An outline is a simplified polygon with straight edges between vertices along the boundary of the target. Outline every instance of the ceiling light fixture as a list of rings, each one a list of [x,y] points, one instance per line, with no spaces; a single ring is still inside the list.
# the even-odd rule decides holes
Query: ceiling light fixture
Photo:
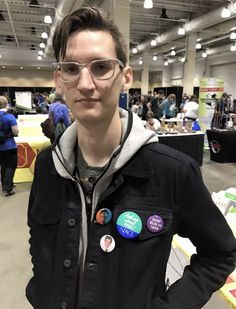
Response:
[[[175,56],[176,55],[176,51],[174,50],[175,49],[171,50],[170,54],[172,55],[170,56]]]
[[[151,39],[150,45],[152,46],[156,46],[157,44],[156,40],[154,38],[152,41]]]
[[[39,55],[37,58],[38,60],[42,60],[42,56]]]
[[[185,56],[181,57],[180,61],[184,63],[186,60]]]
[[[222,9],[221,14],[221,18],[229,18],[231,15],[231,13],[228,7],[228,4],[226,3],[224,8]]]
[[[41,37],[42,38],[47,39],[48,37],[48,36],[47,32],[42,32]]]
[[[41,42],[39,45],[40,48],[45,48],[46,47],[44,42]]]
[[[157,61],[158,58],[155,54],[152,59],[154,60],[152,61]]]
[[[143,6],[145,9],[149,9],[153,8],[153,1],[151,0],[145,0]]]
[[[46,15],[44,18],[44,23],[48,24],[52,24],[52,19],[50,15]]]
[[[138,63],[141,65],[143,64],[143,60],[141,58]]]
[[[165,60],[164,65],[167,66],[168,66],[169,63],[168,60]]]
[[[137,48],[134,47],[132,50],[133,55],[134,54],[137,54],[138,51]]]
[[[196,49],[201,49],[201,47],[202,47],[200,43],[197,43],[196,45]]]
[[[207,52],[205,51],[203,51],[202,56],[203,58],[207,58]]]
[[[185,29],[182,27],[184,26],[180,26],[178,29],[178,35],[185,35]]]
[[[40,50],[37,52],[39,53],[37,54],[42,56],[43,55],[43,51],[41,50]]]
[[[230,35],[230,39],[233,40],[235,40],[236,38],[236,32],[233,31]]]
[[[231,45],[230,50],[232,51],[236,51],[236,43],[235,43]]]

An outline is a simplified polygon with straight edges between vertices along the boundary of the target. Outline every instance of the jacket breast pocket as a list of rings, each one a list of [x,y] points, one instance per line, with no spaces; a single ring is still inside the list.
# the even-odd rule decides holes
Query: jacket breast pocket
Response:
[[[122,237],[129,239],[132,234],[132,231],[136,231],[134,232],[137,233],[136,237],[132,237],[134,241],[145,241],[153,238],[157,241],[162,238],[168,234],[172,235],[173,231],[173,211],[165,207],[159,205],[155,206],[142,205],[138,206],[137,203],[134,208],[131,204],[128,207],[117,205],[114,212],[114,218],[115,224],[117,229],[120,228]],[[122,225],[118,227],[117,223],[122,222],[123,226]],[[118,220],[122,216],[123,220]]]

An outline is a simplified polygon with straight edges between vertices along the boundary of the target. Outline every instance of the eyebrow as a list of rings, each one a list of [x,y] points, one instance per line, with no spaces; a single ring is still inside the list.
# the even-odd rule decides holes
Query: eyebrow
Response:
[[[116,59],[114,58],[99,57],[97,58],[92,58],[91,60],[84,62],[83,63],[89,63],[96,60],[102,60],[109,59],[107,60],[112,59]],[[66,58],[62,61],[60,62],[76,62],[80,64],[83,64],[81,63],[83,62],[79,62],[79,61],[72,58]]]

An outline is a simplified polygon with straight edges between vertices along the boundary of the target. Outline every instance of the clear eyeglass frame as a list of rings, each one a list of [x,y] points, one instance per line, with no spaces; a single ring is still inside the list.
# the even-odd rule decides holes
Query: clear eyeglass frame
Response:
[[[53,70],[61,73],[61,80],[66,83],[77,81],[79,78],[81,70],[85,67],[86,67],[93,78],[99,80],[107,80],[111,79],[114,75],[115,71],[115,65],[118,64],[122,69],[126,66],[120,60],[115,58],[110,58],[112,59],[102,59],[94,60],[88,63],[68,62],[58,62],[52,63],[52,66]]]

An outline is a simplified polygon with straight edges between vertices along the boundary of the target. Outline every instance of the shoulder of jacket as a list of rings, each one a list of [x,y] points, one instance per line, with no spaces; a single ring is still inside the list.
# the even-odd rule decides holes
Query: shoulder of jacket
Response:
[[[169,146],[163,144],[159,142],[153,142],[142,147],[142,151],[147,153],[147,155],[151,155],[156,163],[159,164],[161,159],[161,162],[171,163],[172,162],[179,165],[183,167],[186,166],[186,167],[192,164],[193,163],[194,165],[197,164],[192,158],[182,152],[179,151]]]

